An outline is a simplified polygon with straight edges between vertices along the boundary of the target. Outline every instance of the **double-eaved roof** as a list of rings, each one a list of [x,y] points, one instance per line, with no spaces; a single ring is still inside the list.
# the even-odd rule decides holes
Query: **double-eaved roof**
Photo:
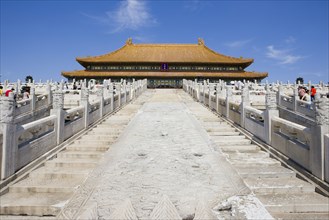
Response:
[[[187,77],[229,78],[235,78],[239,79],[246,78],[262,79],[268,76],[268,73],[247,72],[243,70],[254,62],[252,58],[238,58],[224,55],[216,52],[207,47],[202,39],[198,39],[198,44],[133,44],[131,38],[129,38],[123,47],[110,53],[98,56],[79,57],[75,59],[87,69],[83,70],[66,72],[62,72],[63,76],[71,78],[114,77],[166,77],[180,77],[178,78]],[[121,69],[116,70],[102,69],[89,69],[88,67],[93,66],[130,65],[135,66],[148,64],[155,65],[160,65],[165,63],[169,64],[182,65],[187,64],[191,66],[219,66],[238,67],[238,70],[234,71],[196,71],[190,70],[186,71],[168,70],[164,72],[160,71],[156,72],[154,69],[150,70],[139,70],[133,69],[129,70],[125,69],[124,71]]]

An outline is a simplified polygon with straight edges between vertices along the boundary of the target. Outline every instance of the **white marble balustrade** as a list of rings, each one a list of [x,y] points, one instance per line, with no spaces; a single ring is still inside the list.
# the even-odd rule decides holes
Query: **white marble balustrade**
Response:
[[[219,114],[250,132],[255,136],[282,153],[301,166],[315,176],[329,183],[329,143],[328,139],[329,135],[329,100],[326,96],[328,91],[328,85],[320,84],[316,85],[317,89],[317,93],[314,102],[306,102],[298,99],[296,91],[298,85],[293,85],[289,84],[257,85],[253,83],[245,83],[243,88],[238,89],[220,80],[216,85],[205,82],[200,82],[184,80],[183,85],[183,89],[193,97],[197,101],[202,103]],[[209,89],[210,86],[216,88],[216,91]],[[254,100],[258,102],[262,101],[256,105]],[[308,84],[309,89],[312,86]]]
[[[133,100],[146,90],[147,80],[143,80],[133,81],[132,85],[124,80],[120,83],[116,83],[114,88],[112,83],[105,83],[92,90],[84,84],[79,92],[80,96],[79,106],[69,109],[64,109],[64,100],[65,92],[62,85],[52,92],[52,98],[50,114],[49,116],[24,124],[20,124],[16,123],[16,117],[23,114],[22,107],[16,107],[18,104],[14,98],[13,92],[8,97],[0,96],[0,140],[2,153],[0,157],[1,173],[1,180],[8,178],[18,170],[49,151],[77,133],[86,129],[104,116],[118,109],[125,104]],[[51,96],[41,95],[39,101],[45,99],[44,103],[50,103],[46,100]],[[90,91],[94,92],[95,96],[91,101],[89,98]]]

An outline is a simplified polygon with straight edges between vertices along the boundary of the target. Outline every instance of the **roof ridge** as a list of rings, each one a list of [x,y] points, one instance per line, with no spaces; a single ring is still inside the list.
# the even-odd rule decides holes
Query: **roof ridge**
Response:
[[[214,54],[218,55],[234,60],[240,60],[249,61],[253,61],[253,59],[251,58],[239,58],[235,57],[222,54],[215,51],[211,49],[205,45],[201,45],[210,52]]]
[[[132,44],[132,46],[201,46],[197,44],[191,44],[175,43],[162,43],[158,44],[154,43],[144,43],[142,44]]]
[[[77,57],[76,60],[80,60],[83,61],[84,59],[93,58],[99,58],[103,57],[117,53],[121,50],[125,48],[127,46],[131,46],[127,44],[126,44],[124,45],[120,48],[109,53],[104,54],[100,55],[93,56],[81,57]]]

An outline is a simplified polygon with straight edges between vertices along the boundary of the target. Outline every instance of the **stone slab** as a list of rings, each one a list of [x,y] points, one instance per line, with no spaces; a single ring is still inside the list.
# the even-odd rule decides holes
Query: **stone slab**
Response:
[[[96,151],[67,151],[69,150],[61,152],[56,156],[59,158],[76,158],[87,159],[92,158],[90,159],[96,158],[100,159],[100,158],[104,157],[103,156],[102,152]]]
[[[33,193],[63,193],[61,192],[68,193],[73,192],[78,185],[79,187],[80,183],[84,180],[81,178],[64,178],[66,179],[60,178],[27,178],[9,187],[9,192],[12,193],[24,193],[28,192]]]
[[[107,145],[103,146],[105,145],[99,145],[95,144],[91,145],[87,146],[89,145],[84,145],[72,144],[65,148],[69,151],[88,151],[95,152],[95,151],[104,152],[106,151],[111,147]]]
[[[309,183],[305,181],[301,180],[297,178],[284,178],[280,177],[282,178],[245,178],[244,181],[250,188],[254,193],[259,194],[265,194],[286,193],[306,193],[313,192],[315,191],[315,187]]]
[[[247,145],[237,145],[239,144],[235,145],[218,146],[218,148],[222,149],[222,151],[227,152],[255,152],[260,150],[260,147],[256,145],[251,144]]]
[[[264,158],[269,158],[269,153],[268,153],[264,151],[259,151],[255,152],[251,152],[253,153],[245,152],[244,153],[238,152],[231,152],[227,153],[229,159],[238,159],[249,158],[253,158],[261,160]]]
[[[239,175],[245,178],[253,177],[256,178],[274,178],[289,177],[291,178],[296,176],[295,172],[289,169],[285,168],[281,166],[263,166],[257,167],[251,166],[247,166],[244,164],[240,166],[235,166],[235,169],[238,171]]]
[[[277,219],[288,220],[328,220],[329,218],[329,214],[328,212],[316,213],[312,212],[314,213],[274,213],[271,215]]]
[[[0,208],[3,215],[10,214],[15,215],[33,215],[37,216],[50,215],[56,216],[64,205],[65,205],[73,193],[9,193],[1,197],[1,204]]]
[[[319,212],[329,212],[329,198],[316,193],[306,193],[302,194],[283,194],[261,195],[257,195],[257,197],[265,206],[269,211],[274,212],[294,212],[298,213]]]
[[[224,146],[245,145],[250,145],[251,143],[251,141],[249,139],[241,138],[236,139],[232,138],[233,139],[229,138],[221,138],[223,139],[215,140],[214,141],[215,143],[220,146]]]
[[[229,159],[230,163],[234,165],[241,166],[241,165],[252,166],[277,166],[281,164],[280,162],[274,159],[270,158],[262,158],[261,160],[258,158],[248,157],[244,157],[246,158]]]
[[[214,132],[208,132],[208,133],[211,137],[222,136],[235,136],[240,134],[239,132],[233,131],[224,131],[220,132],[216,131]]]
[[[29,174],[29,177],[36,178],[85,178],[88,173],[93,169],[91,168],[83,168],[85,169],[77,168],[73,169],[73,167],[64,168],[62,167],[48,167],[44,166],[33,171]]]
[[[80,169],[90,168],[94,168],[99,162],[99,159],[87,159],[89,160],[83,159],[79,159],[79,158],[67,160],[66,158],[54,158],[54,159],[47,161],[45,164],[46,167],[54,167],[71,168],[69,169],[74,168],[76,167]]]

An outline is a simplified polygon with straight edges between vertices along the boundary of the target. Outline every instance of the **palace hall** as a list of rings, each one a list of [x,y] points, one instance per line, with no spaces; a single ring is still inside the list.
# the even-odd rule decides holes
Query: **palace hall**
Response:
[[[252,64],[254,60],[250,58],[238,58],[224,55],[216,52],[206,46],[203,40],[199,38],[197,44],[137,44],[133,43],[130,37],[124,46],[117,50],[103,55],[95,56],[79,57],[75,60],[84,67],[84,70],[68,71],[61,72],[69,81],[83,79],[93,79],[97,80],[108,79],[115,81],[122,79],[129,81],[147,78],[149,88],[159,88],[163,87],[172,88],[182,88],[182,79],[188,79],[201,81],[207,79],[211,82],[217,81],[220,79],[227,81],[238,80],[261,80],[268,76],[268,73],[263,73],[251,71],[245,71],[245,69]]]

